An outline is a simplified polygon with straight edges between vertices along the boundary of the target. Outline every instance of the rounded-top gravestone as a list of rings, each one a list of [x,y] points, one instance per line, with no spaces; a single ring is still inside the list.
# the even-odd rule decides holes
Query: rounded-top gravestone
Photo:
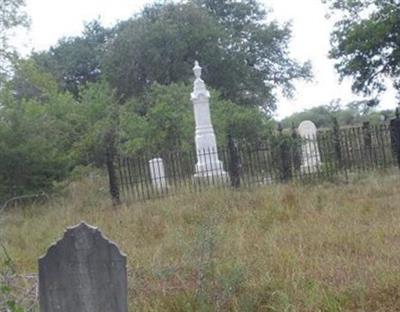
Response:
[[[97,228],[82,223],[74,227],[67,229],[62,239],[50,247],[45,256],[39,259],[39,290],[40,312],[127,312],[127,285],[126,256],[122,254],[114,243],[106,239]]]
[[[313,173],[318,170],[321,161],[318,144],[317,137],[317,128],[313,122],[309,120],[301,122],[298,128],[298,132],[300,136],[303,140],[302,147],[302,160],[301,171],[304,173]]]
[[[313,138],[317,133],[317,128],[313,122],[309,120],[308,120],[301,122],[298,128],[299,135],[303,138],[306,138],[313,139]]]

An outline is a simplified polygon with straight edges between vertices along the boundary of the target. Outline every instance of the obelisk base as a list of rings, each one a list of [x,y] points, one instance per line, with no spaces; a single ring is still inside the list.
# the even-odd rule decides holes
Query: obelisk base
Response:
[[[227,171],[224,171],[222,162],[218,160],[217,162],[209,163],[197,163],[195,167],[195,175],[193,175],[197,178],[218,177],[216,178],[220,177],[225,179],[227,175]]]

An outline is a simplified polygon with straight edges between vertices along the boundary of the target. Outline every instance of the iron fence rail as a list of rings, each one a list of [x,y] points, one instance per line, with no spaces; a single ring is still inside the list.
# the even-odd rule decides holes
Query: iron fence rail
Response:
[[[230,138],[227,146],[219,147],[218,149],[180,151],[158,154],[144,153],[136,155],[116,155],[115,160],[115,173],[118,192],[125,199],[144,200],[181,192],[199,192],[211,186],[220,188],[235,187],[248,187],[293,181],[306,182],[340,177],[347,179],[349,174],[380,169],[400,167],[400,119],[396,119],[389,124],[370,126],[367,122],[360,126],[340,129],[336,128],[318,131],[315,136],[301,138],[294,132],[288,134],[281,129],[268,141],[255,144],[240,144]],[[207,161],[201,171],[196,170],[196,162],[200,156]],[[217,170],[214,165],[215,157],[223,162],[223,170]],[[152,159],[158,160],[150,163]]]

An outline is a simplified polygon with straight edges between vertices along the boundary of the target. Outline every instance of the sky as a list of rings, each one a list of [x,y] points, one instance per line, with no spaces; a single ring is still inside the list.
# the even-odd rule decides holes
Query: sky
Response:
[[[312,82],[295,82],[296,92],[293,99],[289,99],[279,96],[275,116],[279,119],[311,107],[328,104],[333,100],[340,99],[343,104],[362,98],[351,93],[351,81],[348,79],[340,83],[334,68],[334,62],[328,58],[328,52],[330,47],[329,36],[333,26],[333,21],[326,18],[328,12],[326,7],[318,0],[260,0],[267,8],[272,9],[271,16],[281,22],[292,21],[292,38],[289,49],[292,57],[303,62],[308,60],[312,62],[314,78]],[[14,42],[22,54],[26,54],[33,50],[38,51],[45,50],[56,43],[61,37],[78,35],[82,32],[84,23],[99,18],[105,26],[112,26],[120,20],[126,19],[139,12],[147,4],[154,2],[150,0],[26,0],[26,10],[31,19],[31,26],[29,31],[16,35]],[[394,109],[398,102],[395,97],[395,91],[389,86],[389,90],[382,96],[379,108]]]

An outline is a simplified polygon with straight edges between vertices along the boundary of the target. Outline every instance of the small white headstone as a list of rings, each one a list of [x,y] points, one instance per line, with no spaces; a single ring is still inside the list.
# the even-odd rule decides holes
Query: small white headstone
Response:
[[[320,164],[321,163],[317,140],[317,129],[315,125],[312,121],[307,120],[300,123],[298,128],[298,132],[300,136],[303,140],[302,149],[302,163],[301,170],[305,172],[315,172]]]
[[[165,172],[164,163],[162,158],[156,158],[149,161],[150,172],[152,184],[154,187],[160,190],[164,190],[167,188],[167,184]]]

